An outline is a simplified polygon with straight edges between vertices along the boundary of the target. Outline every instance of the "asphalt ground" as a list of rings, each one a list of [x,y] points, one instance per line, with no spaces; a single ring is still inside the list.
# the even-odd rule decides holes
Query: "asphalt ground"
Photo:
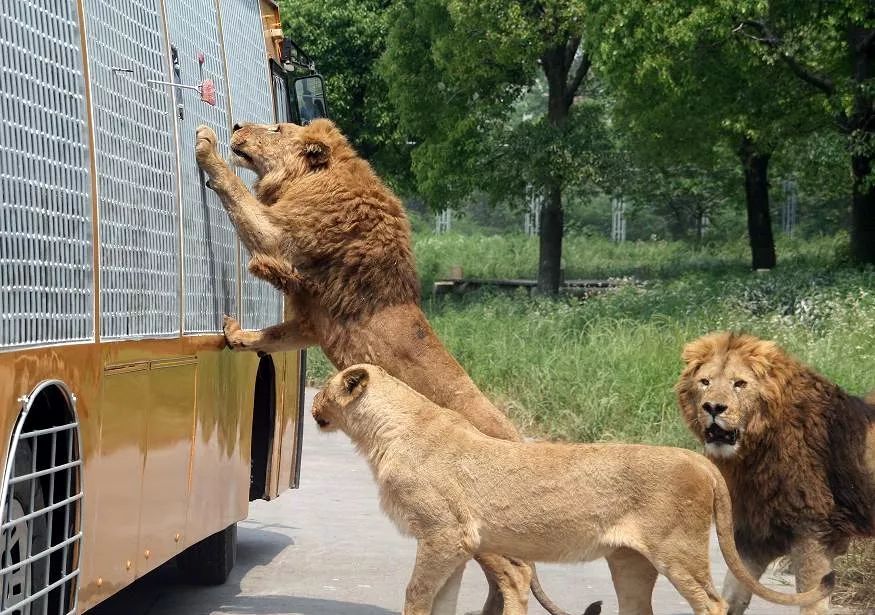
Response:
[[[237,564],[227,584],[216,587],[185,586],[171,561],[89,612],[93,615],[387,615],[399,614],[415,551],[415,541],[401,536],[379,510],[377,492],[364,459],[357,455],[343,433],[320,434],[308,413],[305,417],[301,489],[287,492],[273,502],[252,503],[249,518],[239,524]],[[604,600],[603,614],[616,613],[616,600],[606,562],[599,561],[581,565],[538,565],[539,574],[545,589],[561,607],[578,614],[593,600]],[[486,583],[478,566],[472,562],[465,573],[459,603],[459,614],[479,609],[486,594]],[[660,577],[653,596],[656,615],[691,613],[691,609],[667,581]],[[754,598],[748,613],[752,615],[781,615],[799,612]],[[727,568],[712,535],[712,573],[719,588]],[[767,571],[762,581],[783,591],[793,591],[792,578]],[[547,613],[531,598],[529,612],[534,615]],[[308,405],[315,391],[309,390]]]

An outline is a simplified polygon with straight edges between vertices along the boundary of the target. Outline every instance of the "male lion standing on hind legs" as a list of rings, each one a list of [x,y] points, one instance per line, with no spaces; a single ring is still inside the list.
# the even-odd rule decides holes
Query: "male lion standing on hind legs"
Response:
[[[217,135],[206,126],[197,128],[196,159],[209,178],[208,186],[218,194],[245,247],[253,254],[249,271],[279,287],[291,299],[294,309],[285,322],[254,332],[242,331],[234,319],[226,317],[225,336],[232,349],[264,352],[289,351],[319,344],[337,369],[365,362],[379,365],[440,406],[459,412],[482,432],[501,439],[520,440],[520,436],[508,418],[488,401],[435,335],[419,306],[419,285],[411,245],[410,228],[401,202],[383,185],[366,161],[362,160],[330,121],[321,119],[306,125],[235,125],[230,144],[238,164],[257,173],[254,195],[216,152]],[[489,594],[483,611],[485,615],[517,615],[526,613],[530,586],[541,604],[556,615],[563,613],[542,592],[533,569],[525,563],[486,553],[477,557],[489,580]],[[449,591],[459,591],[463,566],[448,583]]]
[[[875,537],[875,409],[860,398],[851,396],[816,372],[788,356],[773,343],[743,334],[723,332],[709,334],[688,344],[683,350],[684,369],[676,388],[681,411],[692,432],[705,444],[705,454],[715,462],[727,481],[732,496],[736,541],[748,569],[757,577],[777,558],[790,554],[799,592],[816,587],[821,577],[832,568],[833,559],[846,551],[850,537]],[[728,574],[723,589],[733,615],[740,615],[749,604],[751,593]],[[801,611],[807,615],[827,613],[827,598]]]

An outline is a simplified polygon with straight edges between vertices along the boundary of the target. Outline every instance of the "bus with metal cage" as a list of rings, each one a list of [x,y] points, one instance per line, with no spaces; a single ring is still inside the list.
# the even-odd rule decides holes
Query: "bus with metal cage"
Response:
[[[279,323],[285,311],[281,294],[246,272],[247,257],[219,200],[206,188],[194,156],[195,127],[205,123],[215,129],[225,154],[234,122],[301,121],[304,103],[293,92],[305,92],[325,110],[321,79],[304,53],[283,39],[277,5],[269,0],[5,0],[0,3],[0,455],[3,461],[0,531],[0,615],[58,615],[84,612],[172,557],[192,582],[221,583],[227,578],[236,554],[236,522],[246,517],[249,500],[272,498],[297,483],[299,473],[304,354],[280,353],[264,357],[227,350],[221,331],[223,314],[236,314],[246,329]]]

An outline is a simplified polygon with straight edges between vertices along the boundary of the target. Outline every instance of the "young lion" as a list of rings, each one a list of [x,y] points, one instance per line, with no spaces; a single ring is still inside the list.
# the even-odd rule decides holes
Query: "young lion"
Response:
[[[401,531],[418,539],[416,559],[402,615],[430,615],[440,588],[460,565],[480,552],[498,552],[530,561],[573,562],[608,557],[622,615],[651,613],[651,595],[657,572],[665,574],[698,615],[726,614],[727,605],[711,583],[708,547],[711,521],[714,517],[721,551],[734,574],[757,595],[778,604],[795,605],[817,602],[831,590],[834,574],[824,577],[818,589],[794,595],[773,591],[759,584],[746,570],[734,546],[731,504],[725,482],[716,467],[700,454],[677,448],[615,444],[565,444],[498,440],[483,434],[459,416],[445,411],[375,365],[355,365],[336,375],[314,400],[312,415],[322,430],[343,430],[369,462],[380,491],[382,508]]]
[[[419,285],[411,245],[410,228],[402,205],[329,120],[317,120],[308,125],[235,125],[230,145],[239,165],[253,170],[258,176],[253,195],[216,151],[216,134],[204,125],[197,130],[196,158],[209,179],[208,186],[218,194],[245,247],[254,254],[249,270],[279,287],[293,303],[294,309],[284,322],[256,332],[242,331],[234,319],[226,317],[225,334],[230,348],[271,353],[319,345],[338,369],[360,362],[376,363],[441,406],[459,412],[484,433],[499,438],[518,440],[520,436],[509,419],[489,402],[433,332],[419,306]],[[527,565],[484,553],[477,558],[486,573],[490,588],[483,615],[514,615],[527,613],[528,587],[545,607],[556,615],[562,613],[543,593]],[[461,581],[461,569],[454,582]]]

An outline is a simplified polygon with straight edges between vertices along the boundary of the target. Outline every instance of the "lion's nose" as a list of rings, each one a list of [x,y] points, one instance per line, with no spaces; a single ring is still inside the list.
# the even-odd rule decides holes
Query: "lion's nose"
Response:
[[[703,402],[703,409],[709,414],[714,417],[718,416],[727,410],[727,406],[719,403]]]

